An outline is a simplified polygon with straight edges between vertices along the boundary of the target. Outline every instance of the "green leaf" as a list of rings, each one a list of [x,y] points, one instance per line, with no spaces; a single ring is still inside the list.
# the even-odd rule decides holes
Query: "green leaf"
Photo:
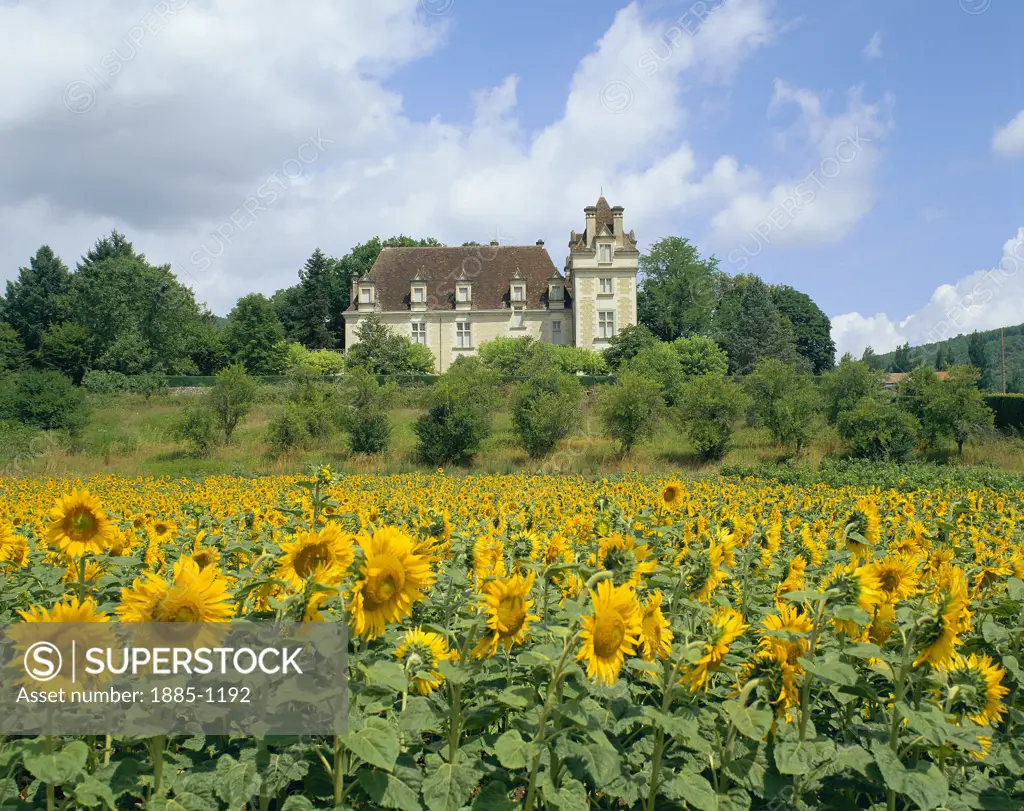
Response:
[[[856,606],[838,606],[832,612],[834,617],[841,620],[851,621],[862,626],[869,624],[872,618],[866,611]]]
[[[45,752],[47,743],[44,739],[38,739],[27,743],[23,751],[23,762],[28,772],[45,784],[61,785],[72,781],[81,774],[87,759],[89,751],[88,746],[82,741],[72,741],[58,751],[49,753]]]
[[[835,755],[835,745],[833,741],[823,738],[808,740],[786,740],[778,742],[775,749],[776,766],[781,774],[801,775],[810,773],[816,766]]]
[[[173,798],[158,796],[151,798],[146,807],[147,811],[219,811],[218,804],[192,792],[176,792]]]
[[[96,807],[105,802],[109,808],[115,807],[115,798],[110,786],[90,775],[86,775],[84,779],[73,787],[73,794],[76,802],[87,807]]]
[[[442,674],[448,681],[454,684],[462,684],[467,682],[470,678],[470,674],[467,668],[452,663],[446,660],[441,660],[436,663],[436,670]]]
[[[878,659],[882,658],[882,650],[879,646],[872,643],[865,643],[864,642],[848,644],[843,651],[848,655],[856,658],[865,659]]]
[[[398,776],[366,768],[361,768],[358,773],[358,779],[361,785],[375,804],[388,808],[404,811],[421,811],[422,807],[417,790],[404,782]]]
[[[493,781],[486,784],[474,800],[471,806],[472,811],[515,811],[519,806],[508,798],[509,791],[505,784],[499,781]]]
[[[774,717],[773,711],[759,702],[746,706],[736,700],[726,701],[724,706],[732,722],[741,734],[755,741],[763,740],[769,731]]]
[[[282,807],[282,811],[315,811],[315,807],[311,801],[300,795],[295,795],[287,797]]]
[[[402,693],[407,691],[409,685],[408,678],[403,668],[396,662],[380,660],[375,662],[369,667],[364,669],[367,685],[374,687],[380,686],[387,688],[396,693]]]
[[[873,761],[871,754],[866,751],[862,746],[856,745],[838,746],[836,760],[841,769],[849,768],[864,776],[868,776],[867,768]]]
[[[718,796],[708,780],[696,773],[686,771],[661,786],[665,793],[677,800],[682,800],[699,811],[718,811]]]
[[[425,780],[422,787],[423,798],[429,811],[458,811],[466,802],[478,782],[478,775],[472,768],[459,764],[444,763]]]
[[[1007,594],[1010,599],[1017,601],[1024,601],[1024,581],[1021,580],[1015,577],[1011,577],[1006,582]]]
[[[524,769],[531,761],[537,749],[529,742],[523,740],[519,731],[514,729],[507,731],[500,736],[494,747],[495,753],[503,767],[512,770]]]
[[[801,656],[798,660],[805,670],[821,680],[846,686],[854,686],[857,681],[857,672],[853,667],[847,664],[833,660],[824,660],[820,659],[812,660]]]
[[[907,769],[898,757],[886,743],[874,739],[871,743],[871,750],[887,787],[896,793],[906,795],[923,811],[929,811],[945,804],[948,794],[948,784],[944,774],[935,764],[921,762],[916,769]]]
[[[344,737],[343,742],[345,747],[363,761],[368,764],[390,772],[394,767],[400,751],[400,744],[397,730],[385,720],[380,718],[370,717],[363,728]]]
[[[407,701],[405,710],[398,717],[399,727],[404,731],[419,733],[423,731],[440,731],[442,719],[433,708],[429,699],[422,696],[410,696]]]
[[[217,796],[225,802],[233,809],[241,807],[260,792],[261,778],[253,761],[236,761],[232,756],[224,754],[218,759],[216,767],[216,788]]]

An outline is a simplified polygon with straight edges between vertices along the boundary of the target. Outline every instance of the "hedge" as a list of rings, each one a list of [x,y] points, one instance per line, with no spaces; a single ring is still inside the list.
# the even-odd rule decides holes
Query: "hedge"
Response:
[[[1024,431],[1024,394],[992,394],[986,396],[986,402],[995,414],[995,424],[997,428],[1012,428]]]
[[[212,387],[216,382],[216,376],[168,376],[166,380],[169,388],[197,388]],[[377,377],[380,383],[393,382],[399,385],[405,385],[417,383],[431,385],[438,379],[438,375],[416,374],[398,374],[394,375],[381,375]],[[614,377],[608,376],[584,376],[578,377],[582,385],[589,387],[600,384],[614,382]],[[263,384],[280,384],[288,382],[291,378],[285,375],[269,375],[254,378]],[[525,381],[527,377],[515,376],[502,377],[502,382],[511,383],[517,383]]]

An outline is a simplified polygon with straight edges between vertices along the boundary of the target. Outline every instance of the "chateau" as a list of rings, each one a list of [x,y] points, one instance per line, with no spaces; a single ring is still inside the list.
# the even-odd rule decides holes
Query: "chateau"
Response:
[[[368,274],[353,282],[351,304],[345,313],[346,347],[356,343],[360,322],[374,312],[390,329],[432,349],[439,371],[444,371],[460,355],[474,354],[481,344],[499,337],[531,337],[555,344],[578,346],[600,351],[615,333],[637,322],[637,279],[639,252],[633,231],[625,232],[622,206],[610,207],[602,195],[595,205],[585,207],[585,231],[571,232],[563,274],[557,270],[541,240],[533,246],[503,246],[494,241],[488,246],[384,248]]]

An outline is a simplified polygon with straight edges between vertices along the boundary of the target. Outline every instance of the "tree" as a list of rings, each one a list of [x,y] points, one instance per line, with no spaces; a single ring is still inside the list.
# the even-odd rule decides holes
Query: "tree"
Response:
[[[231,312],[221,335],[223,343],[232,362],[236,364],[241,363],[249,373],[257,375],[270,375],[280,373],[286,365],[287,349],[282,328],[275,312],[269,301],[262,294],[254,293],[241,297]]]
[[[356,368],[346,376],[342,389],[343,410],[341,417],[342,428],[349,434],[350,446],[353,453],[382,453],[386,451],[390,442],[391,430],[387,409],[394,392],[393,383],[382,387],[374,376],[365,370]]]
[[[884,361],[874,351],[872,347],[869,344],[862,353],[861,362],[865,363],[871,370],[881,370],[884,365]]]
[[[37,356],[38,361],[41,366],[55,370],[71,378],[76,385],[80,383],[86,371],[90,368],[93,352],[93,341],[84,327],[76,323],[66,322],[51,326],[42,336]]]
[[[952,351],[946,352],[943,345],[939,344],[936,354],[934,366],[936,371],[946,371],[953,361]]]
[[[637,443],[652,435],[663,410],[663,400],[659,383],[626,368],[617,378],[615,383],[604,387],[599,396],[599,410],[606,434],[621,443],[622,454],[628,454]]]
[[[969,337],[968,344],[968,355],[970,365],[975,367],[978,371],[978,377],[977,386],[982,389],[987,374],[989,365],[984,337],[975,330]]]
[[[985,401],[984,394],[977,388],[981,376],[975,367],[960,365],[949,368],[947,378],[932,389],[924,410],[924,421],[936,433],[950,436],[957,443],[958,455],[962,455],[964,443],[980,431],[993,425],[994,414]]]
[[[0,373],[22,369],[26,364],[26,357],[25,348],[18,332],[9,324],[5,322],[0,322]]]
[[[725,276],[718,268],[718,261],[713,257],[703,260],[695,246],[685,239],[677,237],[668,237],[654,244],[648,253],[640,257],[639,268],[641,279],[638,292],[638,320],[660,339],[666,341],[693,335],[710,335],[712,331],[712,317],[719,295],[719,288]]]
[[[225,442],[230,443],[233,434],[239,423],[250,411],[257,397],[257,384],[245,373],[245,367],[240,364],[233,364],[217,374],[215,384],[208,394],[209,406],[213,413],[218,427],[225,435]]]
[[[838,416],[837,427],[840,437],[850,444],[852,453],[856,456],[887,461],[903,461],[910,453],[916,444],[920,425],[912,415],[898,408],[891,398],[866,396],[857,401],[849,410],[845,410]]]
[[[68,305],[67,297],[71,281],[71,275],[67,267],[53,252],[49,246],[43,245],[30,260],[29,267],[20,267],[17,281],[7,281],[3,308],[5,320],[17,331],[26,350],[31,353],[38,351],[43,334],[51,327],[65,319]]]
[[[692,377],[709,375],[720,377],[728,372],[728,358],[715,341],[709,338],[701,336],[692,336],[677,339],[670,344],[679,356],[682,372],[687,377]]]
[[[824,402],[824,412],[829,424],[836,424],[840,414],[849,411],[864,397],[879,397],[882,392],[882,379],[880,374],[873,370],[865,361],[855,361],[848,356],[844,356],[835,370],[822,376],[821,390]]]
[[[534,338],[528,336],[519,338],[501,336],[481,344],[478,351],[478,356],[485,365],[504,377],[517,376],[523,374],[526,367],[534,353],[538,343]]]
[[[346,351],[346,365],[350,368],[362,368],[376,375],[385,375],[405,373],[425,374],[434,371],[434,358],[428,347],[421,344],[413,344],[408,338],[395,334],[383,322],[378,314],[372,313],[362,320],[356,334],[359,341]]]
[[[337,283],[333,267],[334,261],[317,248],[299,272],[298,298],[300,306],[300,320],[298,326],[298,341],[311,349],[333,348],[337,341],[331,329],[332,307],[335,297],[333,289]]]
[[[461,357],[438,380],[426,395],[426,411],[415,424],[415,432],[418,439],[417,452],[421,461],[434,466],[452,463],[463,464],[470,462],[484,440],[490,435],[492,428],[492,411],[498,379],[496,374],[475,357]]]
[[[814,420],[821,407],[821,399],[815,387],[812,375],[778,359],[768,358],[759,362],[750,375],[743,382],[759,422],[768,429],[774,441],[782,445],[793,444],[797,455],[812,433]]]
[[[740,385],[720,375],[702,375],[691,378],[684,386],[681,395],[681,408],[677,413],[677,418],[697,451],[704,460],[722,459],[727,451],[736,422],[748,407],[748,399]]]
[[[728,356],[730,373],[742,375],[749,373],[760,359],[771,357],[793,363],[798,359],[793,328],[788,319],[780,313],[773,301],[770,288],[758,277],[751,275],[739,275],[725,283],[724,291],[715,314],[716,339]]]
[[[625,327],[610,338],[608,342],[608,348],[604,350],[604,357],[609,368],[613,373],[624,362],[630,360],[646,348],[654,346],[658,343],[658,339],[645,324],[637,324]]]
[[[889,371],[896,373],[909,373],[915,366],[913,357],[910,349],[909,342],[905,342],[902,346],[898,347],[889,366]]]
[[[675,350],[673,344],[658,342],[644,348],[634,356],[619,366],[619,371],[629,370],[639,375],[655,381],[659,384],[665,404],[670,407],[674,406],[678,403],[686,377],[680,356]]]
[[[74,385],[71,379],[54,371],[23,371],[0,376],[0,421],[5,420],[17,421],[46,430],[67,430],[71,436],[77,435],[86,424],[88,413],[84,390]]]
[[[555,449],[559,441],[568,436],[577,428],[581,419],[580,407],[584,393],[582,385],[576,378],[561,371],[553,362],[549,361],[536,366],[527,380],[518,387],[512,403],[512,416],[515,433],[531,458],[543,457]]]
[[[915,417],[922,426],[922,436],[928,444],[934,444],[940,434],[936,429],[938,424],[927,418],[926,413],[929,404],[935,397],[940,381],[934,370],[926,366],[920,366],[909,373],[897,386],[896,402],[900,408]]]
[[[170,434],[172,438],[188,443],[193,454],[202,457],[208,456],[217,445],[217,427],[216,418],[213,412],[205,402],[195,401],[188,404],[183,410],[180,416],[171,429]]]
[[[92,342],[96,367],[117,371],[125,366],[126,354],[141,353],[146,357],[147,371],[186,375],[198,371],[191,357],[196,342],[195,337],[203,326],[203,312],[196,302],[192,291],[179,282],[168,265],[154,266],[147,263],[144,256],[135,252],[123,236],[115,232],[112,237],[99,241],[96,248],[84,257],[72,279],[69,297],[69,319],[84,327]]]
[[[835,366],[835,345],[831,337],[831,321],[809,296],[786,285],[772,286],[772,298],[778,310],[789,320],[793,327],[797,352],[808,361],[814,374],[821,374]]]

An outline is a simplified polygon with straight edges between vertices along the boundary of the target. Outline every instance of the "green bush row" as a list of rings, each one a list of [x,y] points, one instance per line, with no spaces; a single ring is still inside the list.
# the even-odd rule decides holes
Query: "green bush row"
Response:
[[[1010,428],[1024,431],[1024,394],[993,394],[985,396],[986,404],[994,411],[995,427],[1000,428]]]

